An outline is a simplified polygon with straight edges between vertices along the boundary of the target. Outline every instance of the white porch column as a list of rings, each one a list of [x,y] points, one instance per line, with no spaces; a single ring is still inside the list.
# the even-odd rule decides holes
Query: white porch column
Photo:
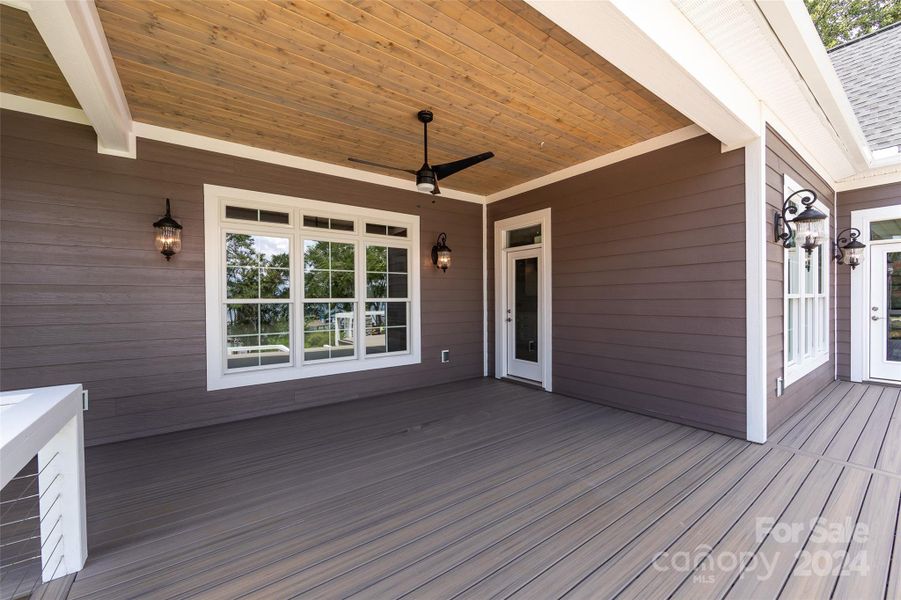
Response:
[[[766,291],[766,248],[767,240],[766,195],[766,162],[765,127],[762,127],[760,136],[745,146],[746,285],[746,439],[763,444],[767,439],[767,430]]]

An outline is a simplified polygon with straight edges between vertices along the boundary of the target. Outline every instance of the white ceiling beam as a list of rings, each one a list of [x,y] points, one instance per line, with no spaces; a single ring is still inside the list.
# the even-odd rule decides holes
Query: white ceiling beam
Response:
[[[526,0],[529,4],[604,58],[718,139],[728,148],[740,147],[760,136],[760,106],[756,97],[677,8],[669,0]]]
[[[803,2],[799,0],[777,2],[756,0],[756,4],[782,45],[835,132],[838,142],[857,171],[863,171],[871,167],[872,158],[868,145],[846,94]]]
[[[135,139],[132,129],[132,118],[93,0],[51,0],[43,1],[3,0],[15,8],[26,9],[97,135],[99,152],[135,158]]]

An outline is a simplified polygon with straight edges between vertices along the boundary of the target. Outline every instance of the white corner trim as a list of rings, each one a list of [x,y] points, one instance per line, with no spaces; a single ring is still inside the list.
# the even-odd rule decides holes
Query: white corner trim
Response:
[[[583,162],[486,196],[486,203],[491,203],[532,190],[600,168],[691,139],[707,133],[697,125],[693,124],[685,127]]]
[[[753,442],[766,443],[767,437],[767,369],[766,351],[767,347],[766,330],[766,253],[767,247],[766,190],[766,148],[765,139],[763,135],[745,147],[746,271],[746,424],[746,439]]]
[[[199,149],[303,170],[412,191],[416,191],[414,182],[410,179],[388,176],[280,152],[258,148],[242,144],[143,123],[135,122],[134,129],[137,137]],[[484,196],[447,188],[442,184],[441,195],[448,198],[481,204],[484,200]]]
[[[0,91],[0,108],[74,123],[90,126],[90,122],[82,109],[43,101],[15,95]]]
[[[51,2],[33,2],[30,6],[29,15],[98,136],[98,149],[103,152],[134,158],[135,142],[132,132],[132,119],[94,2],[63,0]]]

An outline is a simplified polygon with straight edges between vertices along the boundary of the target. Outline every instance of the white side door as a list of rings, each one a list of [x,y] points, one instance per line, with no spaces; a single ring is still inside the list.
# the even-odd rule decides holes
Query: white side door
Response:
[[[901,242],[875,243],[871,246],[870,282],[870,332],[869,377],[875,379],[901,382]]]
[[[508,375],[538,382],[542,381],[541,346],[544,340],[539,339],[543,317],[542,280],[542,268],[539,248],[507,252],[507,269],[505,321],[506,327],[507,371]]]

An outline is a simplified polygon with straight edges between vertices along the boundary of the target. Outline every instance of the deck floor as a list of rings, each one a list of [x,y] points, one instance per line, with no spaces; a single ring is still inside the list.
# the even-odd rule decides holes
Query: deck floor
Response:
[[[895,547],[901,498],[901,409],[897,389],[837,382],[825,390],[762,446],[704,431],[493,380],[482,379],[89,449],[87,455],[90,558],[70,589],[69,598],[447,598],[829,598],[899,598],[901,548]],[[869,527],[853,539],[834,531],[837,524]],[[832,526],[830,537],[809,528],[817,516]],[[761,518],[785,525],[761,534]]]

